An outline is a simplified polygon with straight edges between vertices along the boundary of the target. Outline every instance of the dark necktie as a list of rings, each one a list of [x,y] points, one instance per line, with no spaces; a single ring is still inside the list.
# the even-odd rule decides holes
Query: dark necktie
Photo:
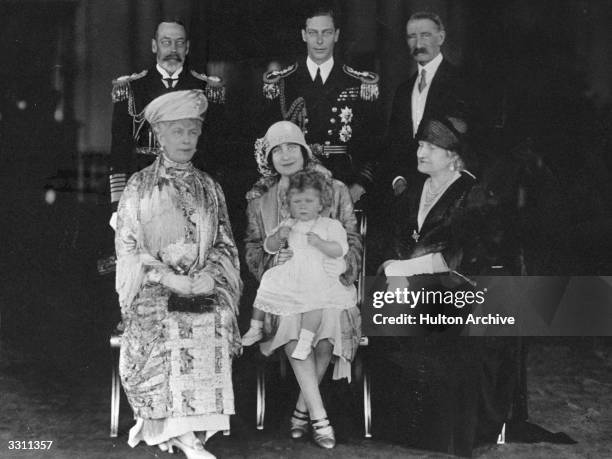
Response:
[[[427,70],[423,69],[421,71],[421,76],[418,85],[419,94],[420,93],[424,90],[427,85],[426,76],[426,71]]]
[[[317,72],[314,81],[314,86],[318,88],[320,88],[323,86],[323,82],[320,70],[320,67],[317,67]]]
[[[176,81],[178,81],[178,79],[168,78],[164,78],[162,79],[166,88],[171,89],[173,88]]]

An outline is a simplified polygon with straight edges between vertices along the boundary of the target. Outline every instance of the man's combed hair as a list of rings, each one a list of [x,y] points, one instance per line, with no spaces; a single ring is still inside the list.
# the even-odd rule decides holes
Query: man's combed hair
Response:
[[[286,200],[288,200],[293,191],[302,192],[307,189],[314,189],[319,191],[321,203],[324,209],[331,207],[333,200],[333,189],[329,180],[321,173],[315,170],[309,169],[303,169],[290,177],[289,184],[286,194]]]
[[[415,13],[411,15],[408,21],[409,22],[416,20],[426,20],[424,19],[430,20],[435,23],[439,31],[445,30],[444,25],[440,17],[436,14],[432,12],[421,11]]]
[[[332,1],[318,0],[320,1],[311,1],[305,6],[302,24],[302,28],[306,28],[306,21],[311,18],[319,16],[330,16],[336,29],[340,28],[340,14],[339,7]]]
[[[173,16],[171,17],[163,17],[159,20],[155,26],[153,33],[153,38],[157,40],[157,32],[160,24],[165,23],[174,23],[179,25],[183,27],[185,31],[186,39],[189,40],[189,31],[182,18],[177,16]]]

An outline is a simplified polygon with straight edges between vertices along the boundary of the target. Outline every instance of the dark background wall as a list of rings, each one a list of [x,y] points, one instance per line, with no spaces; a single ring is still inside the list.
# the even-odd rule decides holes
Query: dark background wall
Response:
[[[111,79],[147,68],[152,62],[150,39],[157,21],[160,16],[182,16],[190,26],[192,42],[191,64],[199,70],[222,75],[234,94],[249,92],[270,60],[290,61],[304,49],[299,33],[299,12],[304,2],[293,0],[202,0],[155,0],[21,1],[1,0],[2,54],[6,63],[0,70],[4,81],[2,97],[11,101],[23,94],[36,103],[41,113],[53,112],[61,104],[65,122],[76,120],[79,124],[76,140],[79,151],[108,151],[111,104],[108,96]],[[612,33],[608,26],[612,11],[610,3],[593,0],[532,1],[522,0],[487,1],[415,0],[345,0],[341,2],[344,14],[339,52],[352,64],[378,70],[382,77],[384,102],[388,103],[397,84],[408,77],[414,68],[405,46],[405,21],[412,12],[425,9],[438,12],[447,25],[448,36],[444,51],[451,60],[464,65],[485,83],[480,86],[491,109],[500,104],[509,86],[521,86],[533,96],[560,97],[559,91],[552,91],[550,85],[561,79],[569,80],[565,89],[578,95],[587,95],[600,104],[610,102],[612,75]],[[4,123],[11,123],[11,104],[3,101]],[[233,102],[243,101],[244,97],[235,97]]]

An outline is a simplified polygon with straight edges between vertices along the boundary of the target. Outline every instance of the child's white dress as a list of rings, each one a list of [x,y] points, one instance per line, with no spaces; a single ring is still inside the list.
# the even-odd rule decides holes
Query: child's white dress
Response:
[[[292,220],[293,224],[288,240],[288,245],[294,254],[286,263],[273,267],[264,273],[254,303],[254,307],[276,315],[288,315],[329,308],[346,309],[356,305],[356,290],[354,285],[344,286],[337,275],[330,275],[324,270],[323,263],[327,256],[307,242],[307,232],[315,232],[322,240],[338,242],[342,249],[342,257],[348,252],[347,233],[339,221],[325,217],[318,217],[317,219],[305,222]]]

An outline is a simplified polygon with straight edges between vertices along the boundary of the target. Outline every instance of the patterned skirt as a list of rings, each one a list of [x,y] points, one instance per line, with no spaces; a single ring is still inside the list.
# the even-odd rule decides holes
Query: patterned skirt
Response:
[[[122,384],[136,418],[147,419],[159,419],[201,415],[234,414],[234,399],[231,375],[232,358],[240,351],[240,340],[235,316],[230,309],[218,306],[212,307],[210,312],[198,313],[167,312],[167,291],[159,286],[145,286],[135,300],[132,309],[134,313],[124,319],[125,328],[122,339],[119,368]]]

